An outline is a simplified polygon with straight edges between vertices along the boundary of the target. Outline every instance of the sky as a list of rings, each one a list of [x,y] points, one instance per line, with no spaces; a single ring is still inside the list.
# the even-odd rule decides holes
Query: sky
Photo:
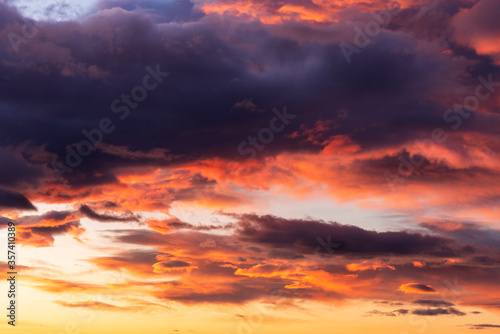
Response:
[[[16,313],[15,328],[5,314],[0,322],[1,333],[39,334],[100,333],[193,333],[253,334],[321,332],[414,334],[496,332],[500,329],[500,134],[500,3],[496,0],[282,0],[157,0],[47,1],[0,1],[0,252],[0,307],[9,307],[8,227],[15,222]]]

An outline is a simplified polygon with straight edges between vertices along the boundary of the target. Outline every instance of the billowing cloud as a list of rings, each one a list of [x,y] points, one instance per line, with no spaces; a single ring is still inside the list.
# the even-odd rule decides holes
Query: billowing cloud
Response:
[[[466,316],[466,313],[460,311],[452,307],[451,308],[445,309],[441,308],[427,309],[417,309],[412,311],[412,314],[423,316],[427,316],[448,315]]]

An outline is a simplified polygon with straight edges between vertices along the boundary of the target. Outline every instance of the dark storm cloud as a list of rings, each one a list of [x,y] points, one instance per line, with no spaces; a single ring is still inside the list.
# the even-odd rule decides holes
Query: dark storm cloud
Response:
[[[106,214],[97,213],[91,208],[87,205],[83,205],[79,207],[79,212],[83,215],[91,219],[102,222],[132,222],[130,221],[139,222],[141,218],[137,215],[130,212],[119,215],[115,215],[106,213]]]
[[[109,10],[96,12],[77,22],[51,23],[39,28],[38,35],[19,47],[21,56],[12,52],[10,45],[4,45],[6,61],[0,65],[2,91],[0,95],[4,110],[0,116],[0,129],[6,138],[18,143],[30,138],[35,144],[48,143],[47,150],[58,154],[61,162],[66,160],[66,147],[86,139],[81,131],[96,128],[103,117],[110,118],[117,129],[103,139],[105,143],[147,151],[156,148],[168,149],[175,159],[168,162],[153,159],[119,156],[96,150],[71,174],[64,175],[71,185],[78,187],[87,185],[118,182],[111,171],[117,167],[176,163],[206,157],[221,156],[232,159],[242,159],[235,148],[239,143],[269,124],[272,108],[286,106],[300,121],[290,125],[283,134],[294,132],[302,124],[313,125],[319,120],[338,119],[339,110],[349,109],[351,117],[342,120],[328,135],[348,134],[364,148],[391,145],[396,141],[403,142],[442,122],[441,117],[445,107],[429,96],[428,92],[442,92],[464,70],[466,62],[455,59],[451,63],[435,44],[412,40],[407,35],[382,33],[372,45],[362,50],[354,64],[347,64],[336,42],[321,44],[313,42],[301,43],[293,39],[275,36],[263,24],[239,22],[229,16],[221,21],[213,16],[202,17],[187,0],[169,3],[120,1],[102,1],[99,8]],[[145,67],[157,65],[172,74],[135,109],[130,109],[129,117],[122,121],[110,109],[111,102],[141,83],[146,72]],[[316,145],[280,135],[262,153],[261,157],[285,151],[321,149]],[[15,10],[9,9],[2,16],[4,29],[0,31],[1,38],[13,31],[20,33],[22,27]],[[265,112],[258,113],[233,109],[234,104],[247,100]],[[413,46],[420,43],[421,53]]]
[[[79,221],[70,221],[70,222],[54,226],[37,226],[19,227],[17,234],[20,243],[36,247],[44,247],[53,246],[54,242],[54,236],[57,235],[68,234],[72,235],[74,239],[81,241],[78,237],[85,232],[85,228],[82,227]]]
[[[3,2],[0,3],[0,29],[4,28],[7,25],[11,22],[18,20],[22,18],[21,16],[16,9],[3,1]]]
[[[367,313],[366,315],[370,315],[368,316],[374,315],[389,316],[394,317],[400,315],[404,315],[408,314],[409,310],[405,309],[398,309],[393,311],[387,312],[377,310],[373,310]]]
[[[316,238],[320,237],[324,239],[331,235],[331,241],[342,245],[333,252],[360,254],[396,254],[400,255],[423,254],[437,256],[459,256],[467,251],[451,239],[407,232],[378,232],[366,230],[352,225],[344,225],[334,222],[327,222],[310,220],[286,219],[268,215],[264,216],[247,214],[234,216],[238,221],[236,235],[242,240],[266,245],[276,248],[294,248],[298,252],[312,252],[319,244]]]

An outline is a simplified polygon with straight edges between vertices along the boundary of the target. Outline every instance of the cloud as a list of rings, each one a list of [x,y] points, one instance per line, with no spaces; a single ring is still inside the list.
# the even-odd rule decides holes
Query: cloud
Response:
[[[137,215],[130,212],[121,215],[105,214],[101,214],[96,212],[91,208],[87,205],[80,205],[79,212],[83,215],[91,219],[102,222],[132,222],[130,221],[139,222],[141,218]]]
[[[44,170],[36,166],[31,165],[17,152],[11,148],[8,150],[0,147],[0,161],[3,161],[0,165],[0,187],[13,188],[29,185],[37,185],[45,175]]]
[[[420,283],[408,283],[400,286],[398,290],[409,293],[438,293],[435,289],[428,285]]]
[[[165,23],[170,22],[186,22],[195,21],[205,15],[196,8],[193,2],[186,0],[179,0],[164,2],[149,0],[139,2],[132,0],[100,0],[97,5],[97,9],[102,11],[103,10],[117,8],[122,8],[129,11],[140,10],[150,12],[158,15],[161,22]]]
[[[257,112],[264,112],[265,110],[260,108],[252,102],[252,101],[251,97],[250,99],[245,99],[241,101],[235,103],[232,107],[232,109],[238,111]]]
[[[23,194],[15,192],[0,188],[0,209],[9,209],[28,210],[32,210],[36,211],[36,208]]]
[[[286,219],[272,216],[225,214],[234,219],[233,227],[220,234],[218,230],[195,230],[177,220],[165,221],[165,227],[172,223],[167,232],[142,229],[114,231],[112,239],[115,244],[130,244],[136,247],[154,247],[159,253],[149,253],[144,259],[142,254],[125,253],[114,257],[96,258],[90,261],[103,269],[112,270],[125,269],[130,273],[143,278],[168,277],[175,276],[179,282],[175,292],[156,291],[154,296],[187,304],[208,303],[214,298],[216,303],[243,303],[264,298],[270,287],[286,292],[286,299],[300,298],[320,301],[328,299],[341,300],[348,298],[381,299],[398,289],[406,294],[398,294],[402,300],[392,305],[403,305],[401,301],[434,308],[442,308],[446,314],[461,315],[448,299],[459,296],[461,305],[486,305],[495,300],[495,296],[478,299],[484,288],[489,289],[496,284],[492,278],[497,274],[498,268],[482,266],[474,262],[474,254],[484,251],[470,249],[461,253],[465,246],[458,243],[452,247],[461,251],[460,261],[449,261],[431,252],[402,252],[395,248],[385,254],[386,258],[374,258],[371,252],[361,252],[354,248],[345,248],[353,240],[362,239],[364,245],[375,251],[382,240],[386,246],[391,240],[382,236],[386,233],[396,238],[401,235],[391,232],[375,232],[337,223],[312,220]],[[314,251],[327,252],[316,239],[320,235],[324,242],[330,234],[330,242],[340,242],[341,248],[332,248],[332,254],[319,260]],[[238,293],[246,287],[253,292],[245,297],[230,297],[231,293],[223,288],[228,284],[234,284],[238,289],[229,289],[233,293]],[[440,294],[440,299],[413,299],[411,293]],[[358,264],[366,270],[348,271],[348,264]],[[415,267],[413,263],[417,259],[426,263],[425,267]],[[204,282],[194,293],[192,289],[201,278]],[[405,283],[424,279],[427,283]],[[460,277],[460,282],[454,281],[449,277]],[[456,243],[445,237],[446,242]],[[375,283],[378,289],[372,289]]]
[[[81,237],[85,234],[86,230],[80,223],[77,213],[72,211],[49,211],[39,215],[29,215],[17,217],[16,219],[7,219],[0,216],[0,227],[8,225],[8,222],[12,221],[16,223],[17,241],[21,244],[36,247],[46,247],[53,246],[55,240],[53,236],[67,234],[77,241],[83,243]]]
[[[337,21],[346,15],[344,12],[349,11],[352,16],[361,12],[384,10],[388,8],[387,4],[379,1],[354,1],[335,3],[327,1],[305,1],[289,0],[280,2],[266,1],[239,0],[231,3],[221,0],[210,1],[200,0],[195,0],[197,7],[207,15],[214,14],[222,15],[226,16],[233,15],[244,21],[252,21],[256,20],[266,24],[282,24],[288,22],[298,22],[303,21],[311,23],[325,23]],[[399,1],[405,8],[411,4],[406,1]]]
[[[97,284],[85,283],[60,279],[53,279],[41,277],[30,277],[29,280],[35,283],[35,287],[41,290],[50,292],[55,293],[83,293],[81,294],[90,293],[103,293],[107,291],[109,292],[109,289],[105,287],[101,287]]]
[[[468,326],[471,326],[470,329],[483,329],[496,328],[500,328],[500,325],[488,324],[475,324],[471,325]]]
[[[343,225],[336,222],[329,222],[294,219],[285,219],[269,215],[261,216],[250,214],[234,215],[238,220],[238,227],[235,232],[241,240],[265,244],[278,248],[294,248],[296,252],[311,252],[318,246],[317,237],[326,238],[331,235],[332,240],[341,244],[336,252],[345,253],[369,254],[372,256],[376,254],[392,254],[407,255],[420,253],[437,256],[454,256],[461,253],[460,247],[451,240],[443,238],[406,232],[380,232],[370,231],[351,225]]]
[[[375,261],[364,261],[360,263],[354,263],[347,265],[347,270],[352,271],[377,270],[387,268],[395,271],[395,267],[383,262],[382,260],[377,260]]]
[[[452,307],[451,308],[445,309],[441,308],[427,309],[416,309],[412,311],[412,314],[423,316],[429,316],[446,315],[466,316],[466,313],[460,311]]]
[[[312,256],[319,246],[320,251],[325,252],[331,247],[332,255],[346,255],[371,258],[375,255],[395,255],[400,256],[423,255],[440,258],[442,256],[458,257],[473,254],[477,251],[473,248],[467,248],[451,239],[408,232],[379,232],[367,230],[354,226],[316,220],[286,219],[270,215],[261,216],[253,214],[228,214],[236,220],[234,224],[194,227],[182,223],[175,219],[164,221],[162,226],[170,231],[181,229],[190,229],[196,231],[206,231],[222,229],[234,230],[234,237],[240,242],[248,243],[273,250],[268,255],[283,253],[289,254],[286,258],[295,258],[291,254],[298,258],[305,255]],[[115,238],[120,241],[142,244],[160,245],[167,240],[172,241],[173,236],[163,235],[147,231],[131,231]],[[209,234],[188,233],[182,234],[200,241],[193,242],[197,245],[204,242],[208,239],[220,239],[220,236],[216,237]],[[322,248],[317,238],[332,241]],[[154,220],[148,224],[156,224]],[[379,266],[386,267],[385,265],[377,264]],[[223,242],[226,246],[229,242]]]
[[[82,227],[79,221],[71,221],[66,223],[54,226],[42,226],[44,225],[29,226],[25,227],[21,225],[21,226],[17,228],[17,234],[19,243],[36,247],[46,247],[53,246],[54,242],[54,236],[57,235],[68,234],[81,243],[83,241],[79,238],[87,231],[84,227]]]
[[[36,225],[55,226],[60,225],[63,223],[77,220],[77,214],[72,211],[53,211],[55,210],[46,212],[41,215],[32,215],[22,216],[16,219],[15,220],[17,225],[22,225],[23,227]]]
[[[434,152],[425,149],[425,161],[395,195],[391,193],[383,174],[388,171],[397,173],[400,156],[406,160],[417,155],[413,140],[429,138],[428,129],[445,126],[442,113],[476,89],[476,67],[496,76],[495,68],[484,59],[466,53],[435,33],[444,30],[451,16],[473,5],[466,1],[446,2],[420,7],[416,3],[402,2],[403,10],[357,57],[357,66],[349,66],[338,45],[354,38],[354,27],[373,19],[372,12],[386,6],[378,1],[331,5],[325,2],[246,3],[238,14],[219,1],[196,3],[177,1],[172,3],[121,1],[104,1],[76,24],[70,21],[47,24],[39,28],[37,37],[22,45],[23,57],[17,57],[8,42],[3,47],[6,60],[0,67],[3,77],[10,78],[0,96],[6,107],[0,116],[0,129],[15,147],[31,139],[38,152],[45,152],[46,161],[23,161],[23,155],[5,149],[12,164],[25,168],[8,169],[9,173],[20,173],[19,177],[5,179],[15,191],[34,201],[71,202],[76,196],[87,203],[104,196],[130,210],[158,210],[166,214],[175,201],[214,207],[251,205],[250,189],[268,190],[280,187],[290,194],[302,194],[326,187],[327,195],[341,201],[378,199],[387,207],[411,209],[454,205],[462,209],[477,209],[485,198],[480,189],[498,177],[493,153],[499,148],[496,133],[498,119],[493,115],[494,99],[488,100],[488,107],[472,113],[459,129],[447,133],[449,139]],[[76,149],[81,141],[89,140],[81,133],[97,127],[102,118],[109,118],[117,128],[73,170],[62,175],[67,188],[57,183],[49,165],[55,160],[66,163],[69,147]],[[271,123],[272,109],[285,106],[298,117],[250,164],[237,151],[238,144]],[[139,84],[147,73],[146,67],[158,65],[162,71],[172,72],[137,108],[128,107],[129,115],[124,121],[110,108],[113,101]],[[1,30],[0,37],[22,29],[17,11],[6,9],[4,18],[11,25]],[[412,194],[424,191],[432,186],[441,196],[437,199],[425,196],[417,202]],[[180,184],[182,173],[197,175],[205,183]],[[466,194],[459,203],[450,196],[458,187]],[[256,106],[264,112],[235,112],[234,106],[248,110]],[[263,22],[260,15],[269,19],[280,18],[279,22]],[[26,189],[19,188],[23,182],[33,186]],[[217,19],[220,13],[227,12],[223,20]],[[253,6],[256,12],[244,12]],[[26,135],[24,128],[34,129]],[[247,22],[254,15],[257,21]]]
[[[421,226],[431,231],[454,239],[463,243],[473,244],[479,246],[488,246],[496,249],[500,249],[500,246],[497,241],[500,237],[500,230],[487,226],[472,222],[452,221],[446,220],[444,221],[432,221],[420,223]]]
[[[242,284],[236,283],[228,283],[225,288],[220,287],[211,292],[198,292],[194,291],[192,292],[182,293],[171,291],[166,291],[158,294],[157,297],[161,299],[167,299],[180,302],[187,304],[201,304],[205,303],[216,304],[240,304],[254,300],[270,296],[272,295],[272,284],[268,288],[262,289],[256,288]],[[278,283],[274,287],[279,288]]]
[[[190,266],[190,263],[183,261],[169,261],[167,262],[163,262],[162,264],[164,267],[171,268],[187,267]]]
[[[471,8],[462,10],[453,18],[452,25],[455,31],[455,37],[457,41],[475,49],[478,54],[491,56],[496,63],[500,65],[500,47],[498,47],[498,35],[500,32],[500,25],[497,18],[500,13],[500,7],[495,0],[480,0]]]
[[[117,253],[112,256],[97,257],[87,260],[102,269],[111,270],[115,270],[124,269],[139,276],[145,276],[153,272],[153,265],[158,262],[157,256],[160,252],[156,252],[141,250],[135,250],[131,251],[125,251]]]
[[[223,230],[227,230],[233,228],[233,224],[215,225],[201,225],[201,224],[197,226],[192,224],[181,221],[174,217],[167,219],[162,220],[154,219],[147,219],[146,224],[152,229],[157,231],[161,233],[167,233],[178,230],[189,230],[200,231]]]
[[[377,310],[373,310],[369,312],[367,312],[367,315],[371,316],[372,315],[377,315],[394,317],[400,315],[404,315],[408,314],[409,310],[405,309],[398,309],[393,311],[387,312]]]
[[[179,274],[185,272],[189,272],[196,268],[198,268],[197,267],[188,262],[179,260],[171,260],[167,261],[157,262],[153,265],[153,271],[156,273],[172,273]],[[156,259],[161,260],[161,256]]]
[[[59,301],[53,301],[57,304],[65,307],[76,308],[90,308],[102,311],[137,311],[137,307],[126,307],[118,306],[102,302],[96,301],[71,302]]]
[[[412,303],[427,306],[452,306],[455,304],[441,300],[416,300]]]
[[[457,59],[450,61],[435,44],[413,41],[406,35],[382,32],[378,41],[361,53],[358,66],[348,67],[338,45],[342,40],[320,45],[299,43],[294,36],[284,38],[273,34],[270,27],[229,19],[218,25],[210,17],[197,17],[197,25],[166,24],[168,15],[181,12],[191,4],[184,1],[169,5],[154,2],[140,3],[122,2],[101,2],[101,9],[82,18],[78,25],[71,22],[48,24],[40,28],[37,37],[24,46],[24,58],[9,56],[1,71],[14,77],[3,98],[9,99],[9,109],[18,108],[21,102],[25,103],[26,122],[40,122],[53,134],[48,138],[45,131],[32,131],[30,137],[35,143],[47,141],[47,148],[65,163],[68,145],[76,145],[85,138],[81,133],[95,128],[103,117],[111,118],[116,128],[112,141],[98,147],[71,174],[65,173],[64,178],[73,186],[80,186],[103,174],[102,182],[116,182],[113,171],[119,167],[190,161],[207,156],[241,159],[236,150],[237,144],[269,122],[271,109],[286,104],[291,112],[302,115],[302,120],[290,126],[286,133],[293,133],[303,125],[307,128],[337,120],[339,111],[346,109],[363,117],[349,118],[327,134],[353,135],[355,141],[363,146],[386,145],[395,141],[386,134],[390,132],[402,140],[435,122],[441,109],[440,102],[426,98],[424,111],[414,105],[414,100],[425,96],[425,92],[440,89],[457,77],[466,64]],[[138,107],[148,112],[136,112],[129,107],[130,116],[122,122],[109,108],[113,100],[140,83],[146,72],[145,67],[158,65],[164,70],[177,69],[175,84],[165,81]],[[262,157],[275,155],[280,152],[311,150],[317,152],[318,145],[299,145],[301,138],[288,138],[284,132],[262,153]],[[376,95],[387,97],[384,106],[373,112],[352,95],[361,89],[369,99]],[[258,113],[230,113],[234,105],[249,100],[266,112]],[[352,26],[332,26],[331,36],[353,34]],[[151,134],[136,141],[129,137],[138,127],[147,128]],[[70,38],[69,31],[76,31],[91,47],[83,49],[80,42]],[[12,138],[19,136],[18,127],[2,128]],[[314,84],[298,88],[290,78]],[[381,116],[393,121],[370,127]],[[31,89],[18,89],[29,75]],[[377,85],[369,85],[367,79],[376,77],[383,78]],[[43,117],[64,114],[71,122],[63,122],[57,117]],[[374,2],[366,10],[370,11],[380,7],[380,3]],[[322,110],[321,105],[337,105],[330,110]],[[322,6],[305,3],[322,13]],[[425,52],[419,52],[411,43],[418,43]],[[91,91],[95,94],[92,103],[86,98]],[[388,98],[400,94],[398,103]],[[169,131],[160,130],[156,124],[163,124]],[[42,85],[49,76],[51,84]],[[208,105],[210,116],[203,112]],[[134,59],[137,65],[127,66]],[[189,99],[195,93],[198,99]],[[30,93],[41,90],[43,94]],[[209,87],[216,89],[209,94]],[[92,83],[88,86],[82,79]],[[138,33],[144,38],[135,38]],[[416,117],[420,122],[411,122]]]
[[[400,1],[403,10],[347,63],[339,44],[354,42],[357,27],[363,28],[387,4],[380,1],[233,1],[100,1],[92,11],[75,21],[48,22],[16,53],[8,39],[11,32],[22,33],[22,16],[11,5],[0,4],[1,61],[0,66],[0,206],[5,217],[17,218],[19,243],[37,247],[54,246],[57,236],[68,235],[83,243],[86,230],[78,219],[85,217],[102,222],[135,222],[133,229],[115,230],[105,225],[102,256],[86,259],[95,271],[124,272],[123,295],[147,291],[148,298],[191,305],[200,304],[238,305],[256,301],[280,304],[269,296],[279,290],[285,302],[310,301],[333,303],[354,299],[368,301],[395,298],[392,303],[412,303],[416,310],[372,311],[372,315],[465,315],[444,297],[456,296],[455,304],[497,309],[498,252],[495,206],[500,199],[499,174],[498,91],[465,114],[456,130],[442,115],[478,89],[478,75],[500,81],[495,42],[497,3],[489,0]],[[282,196],[291,202],[319,198],[368,210],[403,213],[408,225],[396,225],[377,216],[370,229],[335,221],[336,217],[318,220],[293,211],[285,218],[266,214]],[[271,110],[285,106],[295,117],[251,162],[238,152],[238,144],[268,127],[276,115]],[[30,278],[37,288],[53,293],[105,293],[110,287],[85,282],[42,279]],[[172,73],[139,104],[127,104],[126,99],[149,73],[148,67]],[[70,150],[80,150],[86,141],[100,141],[59,183],[50,167],[55,160],[68,165]],[[58,302],[65,307],[91,307],[118,311],[137,306],[131,302],[95,303],[91,301]],[[75,211],[57,211],[21,216],[17,210],[35,210],[33,203],[79,208]],[[108,117],[116,129],[100,138],[87,135]],[[434,128],[442,128],[447,139],[438,145],[422,146],[416,140],[430,140]],[[189,213],[236,212],[219,219],[194,219]],[[384,175],[390,171],[401,178],[393,192]],[[440,294],[441,300],[417,299],[413,293]],[[478,222],[461,222],[462,217],[475,217]],[[422,162],[409,168],[408,160]],[[491,90],[483,85],[478,90],[484,93]],[[447,216],[431,222],[428,217]],[[453,30],[455,41],[445,31]]]

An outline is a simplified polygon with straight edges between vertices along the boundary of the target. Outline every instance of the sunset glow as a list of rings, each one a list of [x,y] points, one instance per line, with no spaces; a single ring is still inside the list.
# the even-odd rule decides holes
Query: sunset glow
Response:
[[[496,332],[500,329],[500,33],[500,2],[493,0],[420,0],[416,1],[340,0],[104,0],[91,2],[0,1],[0,11],[0,207],[0,306],[7,312],[0,323],[0,333],[35,334],[181,333],[226,334],[333,332],[339,334],[374,333],[418,334]]]

